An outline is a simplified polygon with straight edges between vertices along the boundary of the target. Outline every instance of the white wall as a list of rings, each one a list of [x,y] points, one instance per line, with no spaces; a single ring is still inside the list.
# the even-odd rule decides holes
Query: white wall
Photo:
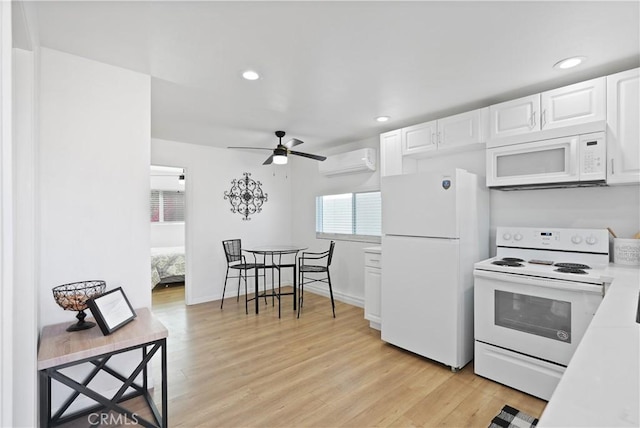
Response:
[[[150,150],[150,77],[144,75],[42,47],[41,56],[39,151],[40,245],[41,325],[74,320],[74,314],[56,306],[50,289],[60,284],[91,279],[104,279],[109,290],[121,285],[135,308],[150,306],[149,275],[149,180]]]
[[[149,179],[150,149],[150,77],[144,75],[42,47],[40,51],[38,164],[39,226],[37,236],[40,295],[40,326],[63,322],[73,324],[76,313],[65,311],[54,302],[51,289],[60,284],[92,279],[101,279],[107,281],[107,290],[122,286],[134,308],[148,307],[152,304],[149,283]],[[125,353],[114,360],[114,367],[129,373],[139,361],[139,354]],[[105,394],[112,394],[121,385],[108,375],[99,374],[95,381],[95,387]],[[54,382],[52,386],[52,406],[55,411],[68,393],[66,387]],[[69,369],[72,376],[81,379],[87,371],[87,366]],[[75,409],[92,404],[91,400],[81,396],[71,408]]]
[[[12,21],[11,16],[12,2],[0,2],[0,313],[2,317],[0,327],[0,426],[13,426],[14,410],[13,385],[16,380],[13,375],[14,358],[13,349],[14,332],[13,325],[13,313],[18,311],[13,302],[14,297],[13,250],[13,185],[12,168],[13,164],[12,153],[13,148],[12,127]]]
[[[221,298],[226,268],[225,258],[221,241],[227,239],[241,238],[244,247],[255,245],[278,244],[292,244],[292,225],[292,184],[295,180],[289,172],[289,166],[263,166],[262,163],[269,153],[261,154],[234,150],[214,148],[153,138],[151,148],[151,162],[155,165],[179,165],[185,168],[186,178],[186,297],[188,305]],[[231,213],[229,201],[224,199],[224,192],[230,189],[232,180],[242,178],[245,171],[251,173],[251,178],[262,183],[263,191],[268,194],[268,200],[263,206],[262,212],[252,215],[247,222],[238,214]],[[226,293],[236,293],[235,283]]]
[[[20,303],[20,310],[13,313],[14,338],[13,345],[15,382],[13,392],[15,407],[13,426],[35,426],[37,418],[37,402],[35,392],[37,388],[37,364],[38,312],[39,291],[37,287],[36,240],[36,184],[35,161],[36,157],[34,95],[35,88],[34,61],[34,52],[14,48],[13,108],[14,118],[14,187],[16,198],[14,208],[15,217],[14,228],[14,276],[16,297]]]
[[[150,223],[150,248],[167,247],[181,247],[185,245],[185,222],[172,222],[170,223]]]
[[[293,236],[295,241],[309,247],[310,251],[323,251],[329,248],[329,240],[316,239],[315,228],[315,196],[348,192],[379,190],[379,172],[367,172],[327,177],[319,173],[316,161],[298,162],[297,158],[292,161],[294,203],[292,207],[293,213]],[[376,244],[341,240],[336,242],[331,270],[332,287],[336,298],[342,301],[359,306],[364,306],[364,248],[380,244]],[[322,154],[329,155],[368,147],[375,148],[379,159],[379,138],[372,138],[347,144]],[[317,291],[327,291],[326,287],[322,285],[318,288],[308,287]]]

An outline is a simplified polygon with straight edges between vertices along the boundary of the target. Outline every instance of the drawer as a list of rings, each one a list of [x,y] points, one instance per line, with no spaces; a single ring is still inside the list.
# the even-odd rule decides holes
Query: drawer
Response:
[[[377,268],[381,268],[381,253],[365,252],[365,266]]]

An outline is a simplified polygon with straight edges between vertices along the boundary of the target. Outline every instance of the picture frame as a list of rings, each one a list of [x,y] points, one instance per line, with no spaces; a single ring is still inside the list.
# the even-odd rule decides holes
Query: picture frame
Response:
[[[98,325],[105,336],[110,334],[122,327],[133,320],[137,316],[121,286],[112,290],[106,292],[99,296],[89,299],[87,303]]]

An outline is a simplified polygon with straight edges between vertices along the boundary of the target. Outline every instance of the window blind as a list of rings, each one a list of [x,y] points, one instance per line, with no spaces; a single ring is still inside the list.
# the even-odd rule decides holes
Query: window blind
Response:
[[[370,192],[366,193],[355,193],[355,214],[356,218],[355,225],[355,233],[359,235],[373,235],[377,236],[381,235],[381,197],[380,192]]]
[[[316,200],[316,232],[330,234],[341,234],[375,236],[381,236],[381,199],[380,192],[367,192],[365,193],[352,193],[318,196]]]
[[[184,192],[172,191],[152,190],[150,196],[150,218],[151,222],[184,222]]]
[[[163,194],[164,198],[163,203],[164,221],[169,222],[184,221],[184,193],[175,191],[164,191]]]

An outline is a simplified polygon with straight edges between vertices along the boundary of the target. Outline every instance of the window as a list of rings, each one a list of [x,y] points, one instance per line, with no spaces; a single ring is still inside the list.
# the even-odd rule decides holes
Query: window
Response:
[[[381,235],[381,199],[380,192],[362,192],[320,196],[316,197],[316,235],[321,238],[340,239],[378,242]]]
[[[152,190],[150,200],[150,218],[151,222],[184,222],[184,193],[177,191]]]

